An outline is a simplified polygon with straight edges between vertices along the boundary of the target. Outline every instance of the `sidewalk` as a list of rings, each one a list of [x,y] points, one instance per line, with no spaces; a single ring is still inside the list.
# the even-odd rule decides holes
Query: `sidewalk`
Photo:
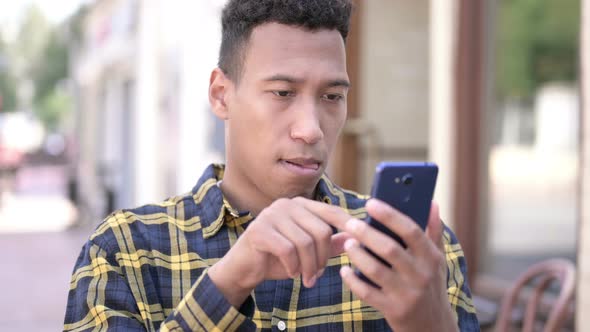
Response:
[[[88,225],[75,228],[71,227],[76,219],[76,209],[66,197],[66,167],[58,165],[30,165],[19,170],[12,190],[2,193],[2,203],[0,207],[0,313],[0,331],[58,331],[62,330],[71,273],[82,245],[90,234],[94,226]]]
[[[2,273],[0,273],[0,313],[0,331],[61,331],[62,327],[71,273],[76,259],[85,240],[89,235],[91,231],[90,227],[83,227],[64,232],[42,233],[0,234],[0,262],[2,262]]]

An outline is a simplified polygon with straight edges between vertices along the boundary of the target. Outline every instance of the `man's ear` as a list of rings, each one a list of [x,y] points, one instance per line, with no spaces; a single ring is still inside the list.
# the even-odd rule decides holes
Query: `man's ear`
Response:
[[[212,111],[216,116],[222,120],[227,120],[229,117],[228,106],[227,108],[226,100],[230,88],[232,83],[226,76],[220,68],[215,68],[212,72],[210,77],[209,98],[210,103]]]

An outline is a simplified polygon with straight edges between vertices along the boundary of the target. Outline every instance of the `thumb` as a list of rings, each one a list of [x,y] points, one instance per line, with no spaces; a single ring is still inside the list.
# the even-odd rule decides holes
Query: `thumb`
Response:
[[[339,255],[345,251],[344,248],[344,244],[348,239],[352,238],[352,235],[348,233],[344,232],[340,232],[331,236],[331,246],[330,257],[338,256]]]
[[[444,252],[443,238],[442,240],[444,227],[442,222],[440,218],[439,210],[439,206],[434,200],[431,206],[429,218],[427,227],[426,232],[427,235],[440,250]]]

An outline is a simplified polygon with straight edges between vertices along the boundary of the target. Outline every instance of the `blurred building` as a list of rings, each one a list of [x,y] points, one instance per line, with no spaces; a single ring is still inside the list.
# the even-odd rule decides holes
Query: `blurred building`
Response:
[[[207,163],[223,160],[223,130],[208,110],[207,90],[209,73],[216,63],[220,31],[219,19],[222,1],[170,1],[100,0],[89,6],[83,22],[83,39],[74,64],[77,104],[76,124],[79,141],[76,175],[81,202],[93,213],[92,219],[102,218],[109,210],[154,202],[169,196],[190,190]]]

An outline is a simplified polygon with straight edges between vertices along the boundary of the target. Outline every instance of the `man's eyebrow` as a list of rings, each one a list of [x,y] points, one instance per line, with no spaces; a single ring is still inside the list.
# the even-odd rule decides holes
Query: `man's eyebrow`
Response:
[[[267,82],[281,81],[289,83],[295,84],[303,82],[303,80],[290,76],[282,74],[276,74],[271,76],[264,79],[263,80]],[[336,80],[331,80],[325,85],[328,87],[338,87],[340,86],[348,88],[352,85],[351,84],[348,80],[344,79],[334,79]]]
[[[340,87],[350,88],[351,84],[348,80],[342,79],[338,79],[336,80],[332,80],[328,82],[327,87]]]
[[[289,83],[293,83],[293,84],[297,83],[301,83],[303,81],[300,79],[298,79],[294,77],[282,74],[276,74],[274,75],[273,75],[264,79],[263,80],[267,82],[279,81],[283,81]]]

